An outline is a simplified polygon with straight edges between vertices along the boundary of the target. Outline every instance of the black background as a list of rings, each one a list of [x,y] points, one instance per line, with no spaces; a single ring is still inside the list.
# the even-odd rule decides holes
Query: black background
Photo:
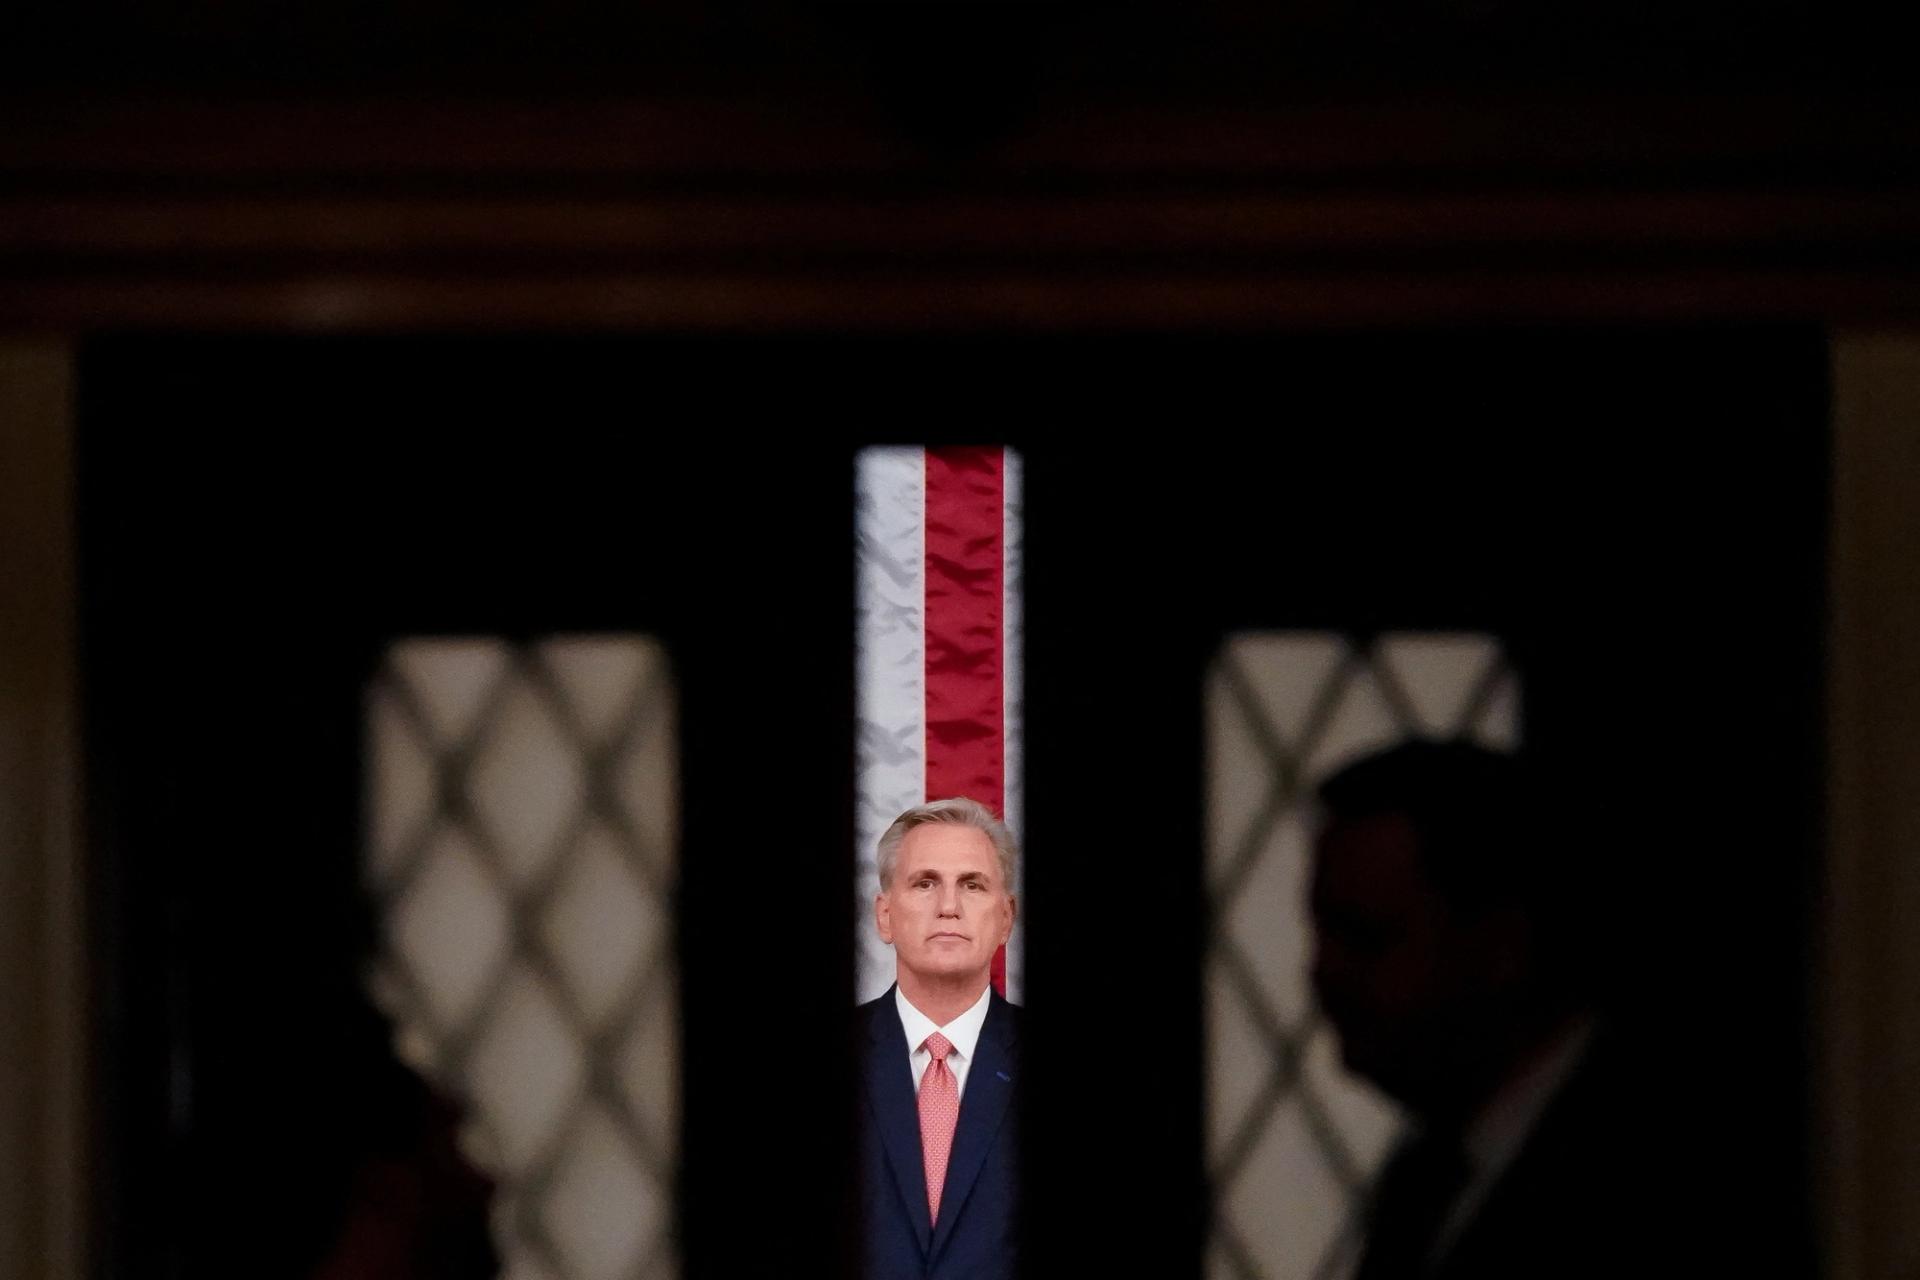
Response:
[[[1608,851],[1618,892],[1618,1002],[1708,1093],[1701,1113],[1749,1158],[1766,1214],[1811,1249],[1805,1148],[1808,924],[1817,860],[1826,403],[1825,342],[1810,330],[1558,330],[1101,340],[112,339],[87,346],[81,369],[84,662],[100,956],[102,1275],[279,1274],[324,1197],[343,1005],[366,929],[357,898],[362,690],[385,644],[405,634],[644,630],[666,641],[679,685],[684,820],[679,925],[685,1026],[682,1251],[690,1277],[852,1268],[850,975],[852,454],[865,441],[1010,441],[1026,456],[1029,1273],[1199,1274],[1202,1234],[1203,671],[1225,633],[1251,628],[1466,628],[1505,636],[1523,672],[1527,739],[1582,798],[1568,832]],[[770,1113],[747,1106],[768,1073],[794,1101]],[[777,1196],[744,1186],[773,1150]]]

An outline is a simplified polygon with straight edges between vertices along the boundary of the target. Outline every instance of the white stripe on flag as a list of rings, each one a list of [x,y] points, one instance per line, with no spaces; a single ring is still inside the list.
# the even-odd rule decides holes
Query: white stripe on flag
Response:
[[[919,446],[863,449],[856,462],[857,611],[858,677],[857,701],[856,916],[856,995],[863,1002],[883,994],[894,978],[894,952],[879,940],[872,921],[872,901],[877,887],[874,845],[895,815],[925,800],[925,696],[924,581],[925,453]]]
[[[1003,475],[1004,528],[1003,563],[1004,818],[1024,847],[1024,800],[1022,687],[1023,511],[1023,471],[1020,455],[1011,448],[1004,450]],[[1023,917],[1019,919],[1006,947],[1006,997],[1019,1003],[1024,991],[1024,937],[1026,929]],[[1024,856],[1015,888],[1017,893],[1024,878]]]

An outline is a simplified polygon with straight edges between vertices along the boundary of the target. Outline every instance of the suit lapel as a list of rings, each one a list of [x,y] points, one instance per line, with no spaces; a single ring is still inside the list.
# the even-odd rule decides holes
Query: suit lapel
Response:
[[[976,1181],[1008,1109],[1013,1094],[1018,1065],[1018,1046],[1013,1031],[1013,1019],[1004,1000],[996,993],[990,997],[989,1008],[968,1074],[942,1194],[940,1219],[934,1231],[929,1259],[935,1258],[952,1235],[967,1198]]]
[[[1523,1142],[1440,1261],[1434,1276],[1461,1278],[1508,1272],[1516,1248],[1524,1254],[1528,1240],[1566,1229],[1554,1214],[1567,1203],[1568,1171],[1577,1168],[1596,1185],[1628,1185],[1627,1176],[1612,1179],[1592,1154],[1608,1148],[1606,1135],[1632,1122],[1605,1105],[1606,1088],[1595,1086],[1614,1070],[1604,1032],[1597,1034]],[[1648,1182],[1643,1175],[1637,1185],[1644,1189]]]
[[[928,1256],[932,1234],[920,1137],[918,1113],[905,1037],[892,989],[871,1020],[869,1042],[866,1048],[867,1097],[892,1175],[910,1218],[923,1256]],[[964,1106],[960,1124],[965,1124]]]

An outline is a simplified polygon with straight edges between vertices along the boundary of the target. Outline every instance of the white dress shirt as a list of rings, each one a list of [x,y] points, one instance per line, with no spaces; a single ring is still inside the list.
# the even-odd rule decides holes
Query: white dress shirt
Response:
[[[963,1099],[969,1071],[991,999],[991,983],[974,1004],[943,1027],[936,1024],[908,1001],[896,984],[895,992],[897,1008],[904,1028],[914,1086],[917,1093],[932,1056],[924,1046],[928,1037],[938,1031],[953,1045],[946,1061],[956,1080],[958,1095]]]

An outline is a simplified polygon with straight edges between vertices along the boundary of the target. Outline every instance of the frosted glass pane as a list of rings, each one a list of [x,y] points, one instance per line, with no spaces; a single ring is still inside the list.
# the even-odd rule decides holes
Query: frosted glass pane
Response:
[[[523,971],[515,973],[475,1052],[471,1073],[474,1092],[499,1134],[501,1154],[509,1170],[520,1171],[531,1165],[553,1138],[565,1108],[579,1090],[585,1072],[581,1046],[536,980]]]
[[[601,743],[628,725],[631,704],[652,672],[657,653],[652,645],[633,637],[584,637],[548,641],[540,647],[541,656],[570,713],[592,742]]]
[[[1520,689],[1496,638],[1474,634],[1388,634],[1365,644],[1330,632],[1231,636],[1218,657],[1206,690],[1209,749],[1208,879],[1214,929],[1207,965],[1207,1138],[1215,1212],[1208,1273],[1240,1280],[1323,1280],[1344,1274],[1356,1251],[1355,1216],[1369,1180],[1400,1131],[1394,1107],[1339,1066],[1337,1040],[1312,1008],[1309,980],[1313,936],[1305,901],[1311,874],[1311,802],[1318,783],[1353,759],[1415,737],[1469,736],[1489,746],[1511,749],[1520,736]]]
[[[374,775],[381,782],[370,795],[368,855],[372,875],[383,881],[400,872],[413,842],[421,838],[436,814],[438,776],[431,753],[397,694],[389,687],[374,692],[369,709],[369,747]]]
[[[500,640],[484,639],[428,639],[400,642],[390,651],[388,661],[395,680],[404,685],[422,711],[430,737],[440,745],[453,745],[471,733],[509,662],[509,649]]]
[[[582,1280],[616,1280],[633,1273],[660,1229],[658,1206],[641,1163],[608,1116],[596,1111],[587,1115],[576,1138],[562,1160],[544,1208],[545,1224],[566,1257],[570,1272]]]
[[[635,876],[621,854],[618,842],[605,827],[597,827],[584,839],[546,916],[546,939],[574,998],[595,1027],[606,1018],[630,985],[641,958],[653,955],[666,925],[658,902]]]
[[[473,1013],[509,944],[510,924],[507,911],[469,842],[449,829],[429,849],[419,875],[394,906],[389,918],[389,942],[414,977],[435,1025],[449,1030],[460,1026]]]
[[[1309,633],[1238,636],[1232,650],[1237,664],[1255,695],[1266,723],[1285,743],[1298,744],[1309,730],[1309,715],[1348,651],[1347,645],[1337,636]]]
[[[1309,835],[1303,814],[1296,808],[1272,829],[1249,876],[1234,895],[1226,927],[1232,940],[1251,967],[1269,1005],[1287,1026],[1299,1025],[1310,1012],[1306,978],[1310,958],[1310,932],[1304,907],[1310,864]]]
[[[1498,644],[1489,636],[1409,635],[1384,638],[1376,648],[1379,663],[1388,669],[1411,702],[1422,731],[1432,736],[1451,736],[1467,729],[1466,718],[1475,693],[1485,677],[1499,662]]]
[[[469,799],[486,835],[494,842],[510,872],[523,883],[536,877],[561,851],[558,842],[580,814],[584,795],[583,765],[577,747],[564,734],[553,707],[526,678],[514,678],[502,704],[498,720],[478,752],[468,784]]]
[[[1224,671],[1217,667],[1210,682],[1208,696],[1210,812],[1217,818],[1210,828],[1208,843],[1210,877],[1216,881],[1232,868],[1237,854],[1273,785],[1273,778],[1242,706],[1230,691],[1230,679]]]
[[[1307,764],[1314,780],[1329,775],[1356,758],[1391,745],[1408,735],[1408,728],[1396,714],[1374,673],[1364,668],[1353,673],[1340,692],[1328,727],[1314,743]]]
[[[1226,1198],[1226,1208],[1247,1248],[1257,1259],[1320,1258],[1339,1231],[1347,1199],[1342,1187],[1331,1177],[1302,1119],[1297,1099],[1287,1099],[1273,1112],[1263,1135]]]
[[[678,990],[668,913],[678,867],[677,756],[673,690],[663,649],[645,636],[567,636],[524,647],[489,638],[408,640],[393,646],[366,699],[369,782],[364,867],[385,939],[368,987],[394,1021],[395,1048],[404,1061],[471,1106],[463,1146],[498,1182],[492,1220],[505,1275],[520,1280],[581,1280],[674,1275],[671,1190],[677,1162],[679,1090]]]

